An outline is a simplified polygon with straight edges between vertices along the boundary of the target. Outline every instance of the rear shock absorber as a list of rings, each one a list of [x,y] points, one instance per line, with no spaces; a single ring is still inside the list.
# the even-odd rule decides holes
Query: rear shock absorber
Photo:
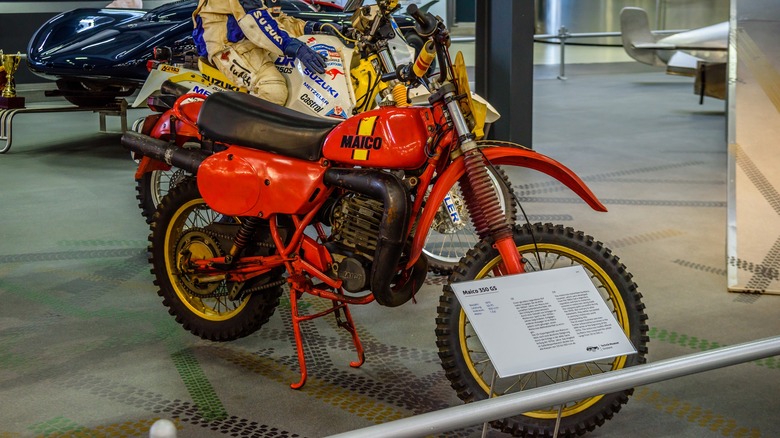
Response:
[[[234,239],[233,245],[225,259],[227,263],[232,263],[236,256],[238,256],[248,244],[262,221],[262,219],[258,217],[245,217]]]

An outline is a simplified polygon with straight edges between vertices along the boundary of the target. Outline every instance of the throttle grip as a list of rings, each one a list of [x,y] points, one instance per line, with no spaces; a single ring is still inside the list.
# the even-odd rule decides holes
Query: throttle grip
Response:
[[[427,40],[414,63],[412,68],[414,75],[420,78],[425,76],[436,56],[435,44],[431,40]]]
[[[416,4],[412,3],[407,8],[407,13],[414,18],[417,23],[415,29],[418,34],[423,37],[431,36],[435,31],[437,27],[437,20],[430,14],[423,13],[417,6]]]

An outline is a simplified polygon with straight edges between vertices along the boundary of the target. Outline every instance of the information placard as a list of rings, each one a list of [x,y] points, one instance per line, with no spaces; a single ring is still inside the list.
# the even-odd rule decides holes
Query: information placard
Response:
[[[519,374],[636,353],[635,349],[624,333],[583,267],[570,267],[456,283],[451,286],[500,377],[507,377]]]

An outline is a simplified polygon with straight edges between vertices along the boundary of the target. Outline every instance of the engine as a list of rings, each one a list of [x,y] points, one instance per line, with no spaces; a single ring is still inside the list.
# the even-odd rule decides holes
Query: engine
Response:
[[[342,280],[344,290],[351,292],[358,292],[369,288],[369,277],[377,246],[380,223],[383,211],[383,203],[360,195],[350,194],[339,199],[331,210],[330,221],[332,228],[331,240],[326,245],[334,260],[332,274]]]

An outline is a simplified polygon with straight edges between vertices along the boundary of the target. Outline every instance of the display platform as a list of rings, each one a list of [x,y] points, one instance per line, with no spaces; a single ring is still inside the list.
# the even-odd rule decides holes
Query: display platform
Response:
[[[29,103],[23,108],[0,108],[0,155],[9,151],[12,145],[13,137],[13,123],[15,116],[22,114],[77,112],[91,111],[99,114],[99,128],[100,132],[106,132],[106,116],[115,116],[120,117],[121,129],[122,133],[127,130],[127,101],[118,99],[114,105],[99,107],[82,107],[71,105],[66,105],[61,102],[54,103],[44,102]]]

